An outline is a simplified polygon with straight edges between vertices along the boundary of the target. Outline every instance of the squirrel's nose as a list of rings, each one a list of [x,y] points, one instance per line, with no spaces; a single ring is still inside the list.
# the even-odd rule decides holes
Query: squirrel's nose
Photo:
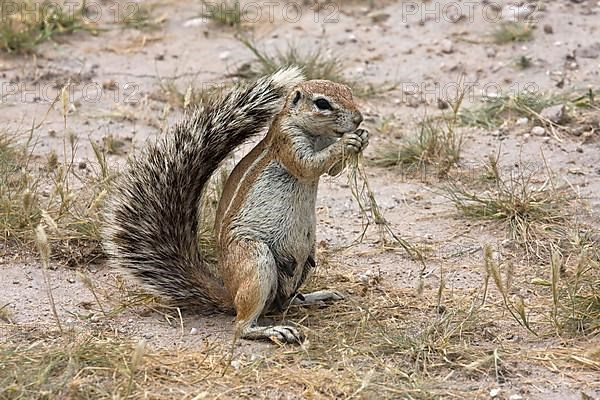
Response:
[[[361,113],[356,113],[353,118],[353,122],[358,126],[363,120],[363,117]]]

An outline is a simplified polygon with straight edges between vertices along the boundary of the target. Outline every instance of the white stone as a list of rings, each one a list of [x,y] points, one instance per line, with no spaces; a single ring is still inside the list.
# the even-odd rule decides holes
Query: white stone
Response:
[[[531,134],[538,136],[543,136],[546,134],[546,130],[543,127],[539,126],[534,126],[531,130]]]
[[[188,20],[183,23],[183,26],[187,28],[202,26],[202,25],[206,24],[206,19],[202,17],[200,18],[196,18]]]
[[[564,104],[559,104],[549,107],[545,108],[541,111],[540,116],[549,120],[555,123],[560,123],[563,119],[565,114],[566,108]]]
[[[441,48],[443,53],[448,54],[452,53],[454,51],[453,46],[453,42],[449,40],[445,39],[447,40],[443,40],[441,44]]]
[[[523,117],[518,119],[517,119],[515,124],[519,126],[526,125],[529,121],[527,117]]]

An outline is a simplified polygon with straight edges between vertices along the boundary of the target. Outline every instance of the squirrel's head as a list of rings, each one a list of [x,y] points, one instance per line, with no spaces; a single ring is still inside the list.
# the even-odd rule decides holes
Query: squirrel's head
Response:
[[[315,136],[321,135],[339,137],[346,133],[357,129],[363,119],[362,115],[354,102],[350,88],[345,85],[325,80],[310,80],[298,84],[287,97],[283,112],[286,116],[286,123],[299,128]]]

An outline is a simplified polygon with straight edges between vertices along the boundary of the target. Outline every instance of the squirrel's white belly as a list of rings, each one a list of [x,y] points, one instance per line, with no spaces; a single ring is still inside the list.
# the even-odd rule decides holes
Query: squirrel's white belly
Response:
[[[307,183],[301,182],[292,175],[277,161],[272,161],[258,176],[247,196],[241,208],[234,219],[231,232],[236,236],[249,238],[266,243],[272,251],[279,268],[289,269],[289,274],[292,282],[299,280],[303,267],[314,249],[316,220],[315,209],[318,181]]]

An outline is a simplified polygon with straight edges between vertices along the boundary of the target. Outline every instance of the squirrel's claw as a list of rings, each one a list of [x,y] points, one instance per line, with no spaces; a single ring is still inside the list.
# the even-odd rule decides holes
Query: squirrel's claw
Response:
[[[359,136],[361,142],[360,151],[362,151],[368,146],[369,140],[369,134],[367,130],[360,128],[362,129],[356,129],[355,134]]]
[[[310,293],[302,295],[302,299],[298,296],[293,299],[292,304],[295,305],[300,305],[302,306],[316,304],[320,304],[327,301],[336,301],[343,300],[344,296],[339,292],[331,290],[321,290]]]
[[[241,335],[242,338],[252,340],[269,340],[281,343],[291,343],[302,344],[305,338],[303,334],[297,329],[293,327],[284,325],[277,325],[275,326],[270,326],[262,327],[256,326],[247,328]]]
[[[302,344],[304,341],[304,335],[300,331],[295,328],[288,326],[273,326],[267,330],[274,332],[268,337],[272,340],[274,339],[281,342],[290,343]]]
[[[352,154],[358,153],[364,150],[368,144],[368,132],[364,129],[358,129],[356,131],[344,134],[343,138],[345,145],[346,151]]]

